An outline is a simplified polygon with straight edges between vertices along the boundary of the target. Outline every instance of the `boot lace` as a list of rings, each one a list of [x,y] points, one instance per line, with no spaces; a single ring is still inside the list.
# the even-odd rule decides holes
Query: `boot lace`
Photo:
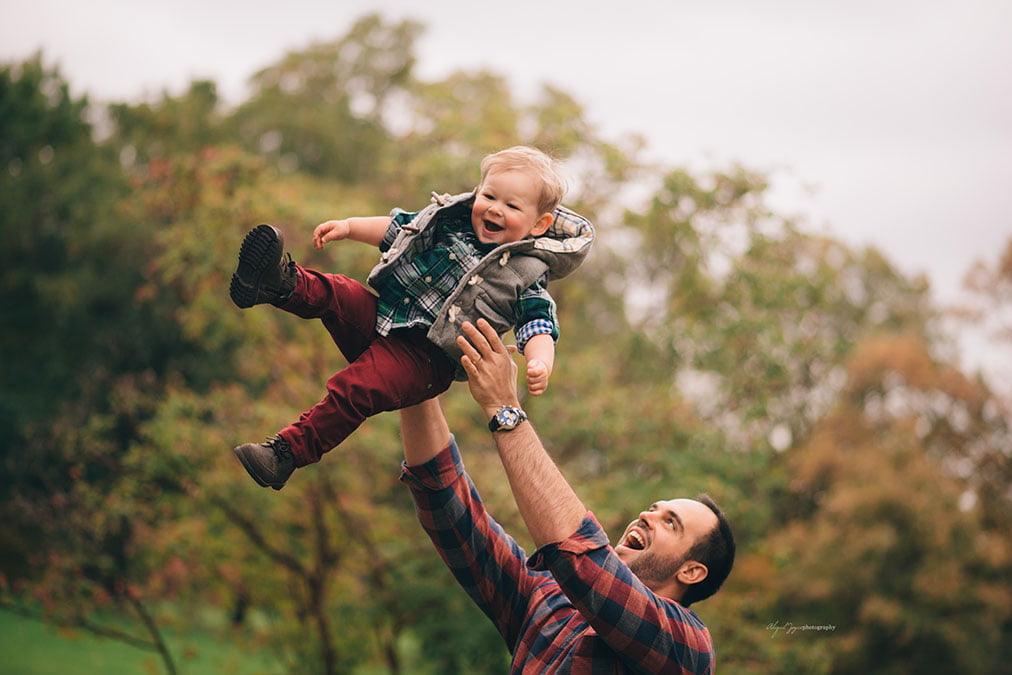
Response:
[[[285,439],[279,435],[275,435],[268,438],[266,444],[272,448],[279,461],[293,460],[293,455],[290,444]]]

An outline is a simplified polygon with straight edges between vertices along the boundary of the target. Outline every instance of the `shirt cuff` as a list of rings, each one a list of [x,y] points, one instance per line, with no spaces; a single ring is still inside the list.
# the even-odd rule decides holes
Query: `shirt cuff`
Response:
[[[515,331],[518,351],[522,354],[528,341],[536,335],[543,334],[547,334],[552,335],[554,326],[551,321],[544,319],[536,319],[528,322]]]
[[[548,571],[563,553],[579,555],[608,546],[609,542],[607,535],[593,513],[588,511],[579,528],[571,535],[561,542],[546,544],[534,552],[527,561],[528,568],[537,571]]]
[[[464,469],[461,457],[454,437],[451,435],[448,445],[431,459],[423,464],[412,466],[403,461],[400,480],[413,490],[424,491],[438,491],[446,488],[464,474]]]

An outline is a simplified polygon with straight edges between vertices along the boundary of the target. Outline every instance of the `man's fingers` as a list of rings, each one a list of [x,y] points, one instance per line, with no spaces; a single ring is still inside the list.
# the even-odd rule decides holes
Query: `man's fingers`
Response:
[[[480,331],[491,351],[502,353],[507,352],[505,347],[495,330],[488,321],[482,318],[477,320],[477,327]]]
[[[464,322],[461,328],[470,344],[473,348],[477,357],[481,357],[490,356],[493,351],[485,334],[477,327],[473,324],[469,322]],[[488,326],[487,320],[479,319],[479,325],[483,323]]]
[[[465,336],[458,336],[456,339],[456,343],[463,353],[473,364],[480,360],[481,356],[468,340]]]
[[[477,325],[465,321],[461,327],[463,335],[457,337],[456,341],[463,353],[469,357],[474,365],[482,359],[491,357],[498,353],[503,354],[509,357],[518,352],[518,348],[514,345],[505,345],[489,322],[484,319],[477,319]]]
[[[461,364],[470,377],[477,376],[477,368],[474,362],[471,358],[464,354],[461,359]]]

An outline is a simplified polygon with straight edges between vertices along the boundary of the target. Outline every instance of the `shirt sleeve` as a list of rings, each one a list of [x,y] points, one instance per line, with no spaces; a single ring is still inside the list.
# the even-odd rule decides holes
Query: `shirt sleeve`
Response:
[[[398,208],[391,210],[391,221],[383,238],[380,243],[379,248],[380,252],[386,252],[392,245],[404,226],[412,222],[419,212],[408,212]]]
[[[520,294],[517,306],[518,321],[515,333],[518,349],[522,354],[528,341],[537,334],[549,334],[556,343],[560,335],[556,304],[547,290],[547,278],[544,276]]]
[[[401,481],[411,489],[419,520],[447,567],[476,604],[493,622],[511,650],[519,641],[530,595],[538,579],[545,579],[549,573],[530,570],[525,563],[526,553],[486,511],[474,485],[465,471],[455,440],[451,437],[449,446],[427,463],[416,466],[402,465]]]
[[[543,546],[530,557],[528,566],[536,570],[550,570],[565,593],[584,618],[611,647],[632,665],[650,672],[665,672],[709,674],[713,672],[714,655],[712,640],[708,630],[695,613],[674,601],[656,595],[639,580],[608,544],[607,536],[592,513],[588,513],[579,529],[564,541]]]

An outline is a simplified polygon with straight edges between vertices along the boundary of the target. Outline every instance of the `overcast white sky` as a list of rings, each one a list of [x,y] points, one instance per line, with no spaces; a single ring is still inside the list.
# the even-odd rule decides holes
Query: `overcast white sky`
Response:
[[[0,62],[19,62],[41,48],[48,63],[57,63],[77,94],[88,92],[93,100],[124,100],[181,91],[193,77],[213,79],[224,96],[238,100],[250,75],[294,49],[340,36],[364,13],[380,10],[389,20],[412,17],[428,26],[418,46],[418,75],[436,79],[456,69],[487,68],[507,76],[519,95],[534,93],[543,82],[572,93],[610,139],[637,132],[647,139],[650,155],[670,165],[701,169],[740,164],[772,173],[774,204],[780,212],[805,215],[812,230],[827,231],[853,245],[876,245],[906,273],[927,273],[940,301],[955,301],[962,277],[975,259],[994,261],[1012,234],[1012,0],[634,0],[627,2],[524,0],[497,3],[391,0],[240,0],[0,0]]]

